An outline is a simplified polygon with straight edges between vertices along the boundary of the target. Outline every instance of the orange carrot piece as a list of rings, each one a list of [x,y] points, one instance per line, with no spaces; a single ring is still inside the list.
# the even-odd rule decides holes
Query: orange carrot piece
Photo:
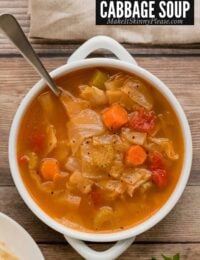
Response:
[[[125,159],[127,164],[132,166],[136,166],[140,165],[144,163],[147,157],[146,151],[140,146],[138,145],[134,145],[130,147],[126,154],[126,155]]]
[[[111,130],[116,130],[120,128],[128,122],[128,114],[126,110],[121,106],[119,104],[115,104],[113,105],[103,112],[102,117],[103,121],[107,128],[108,128]]]
[[[42,177],[45,181],[53,181],[58,174],[60,174],[60,170],[59,168],[58,161],[56,159],[52,158],[47,158],[43,160],[40,168],[40,173]]]

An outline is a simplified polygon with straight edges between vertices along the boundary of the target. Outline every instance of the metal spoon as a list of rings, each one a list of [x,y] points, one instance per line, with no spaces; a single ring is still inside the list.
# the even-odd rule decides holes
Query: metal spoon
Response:
[[[0,28],[2,31],[10,40],[16,47],[24,57],[33,67],[44,80],[45,80],[47,84],[56,96],[60,95],[61,91],[55,83],[41,62],[39,58],[33,49],[27,38],[22,30],[21,26],[19,24],[15,18],[15,17],[9,14],[3,14],[1,15],[0,16]]]

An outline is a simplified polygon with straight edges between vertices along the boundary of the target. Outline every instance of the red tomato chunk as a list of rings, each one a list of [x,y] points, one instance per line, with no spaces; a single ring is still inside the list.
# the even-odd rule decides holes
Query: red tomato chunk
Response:
[[[158,151],[154,151],[151,156],[150,159],[150,170],[154,171],[153,170],[161,169],[165,169],[164,160],[163,155]]]
[[[165,169],[156,169],[158,170],[154,170],[152,173],[152,181],[160,188],[164,188],[167,184],[167,173]]]
[[[163,155],[158,151],[154,151],[150,157],[150,163],[149,167],[152,172],[152,180],[156,185],[156,186],[160,188],[164,188],[167,184],[167,174],[166,167],[165,167]]]
[[[139,109],[141,110],[135,111],[133,112],[130,119],[130,128],[132,128],[134,130],[141,132],[149,133],[152,132],[155,126],[155,122],[156,118],[154,111],[147,111],[143,109]]]

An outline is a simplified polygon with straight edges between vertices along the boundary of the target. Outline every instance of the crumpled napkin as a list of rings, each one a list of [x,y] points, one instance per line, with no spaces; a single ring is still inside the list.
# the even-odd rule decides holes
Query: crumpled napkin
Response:
[[[110,36],[121,42],[136,43],[170,44],[175,43],[195,43],[200,42],[200,0],[195,0],[195,26],[141,26],[134,25],[130,26],[103,26],[95,25],[95,0],[29,0],[30,28],[30,37],[37,37],[50,39],[69,40],[85,40],[96,35],[105,35]]]

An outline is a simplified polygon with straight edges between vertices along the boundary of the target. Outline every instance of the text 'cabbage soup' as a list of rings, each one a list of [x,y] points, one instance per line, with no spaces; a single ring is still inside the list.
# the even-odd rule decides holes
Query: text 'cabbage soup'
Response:
[[[177,117],[167,101],[156,89],[135,76],[119,70],[106,68],[83,69],[69,74],[57,80],[57,84],[63,88],[62,94],[58,99],[47,88],[37,96],[27,110],[21,124],[18,137],[17,155],[21,174],[26,187],[34,200],[47,214],[57,221],[69,227],[90,232],[114,232],[134,226],[142,222],[151,216],[163,206],[176,186],[182,168],[184,149],[181,129]]]

